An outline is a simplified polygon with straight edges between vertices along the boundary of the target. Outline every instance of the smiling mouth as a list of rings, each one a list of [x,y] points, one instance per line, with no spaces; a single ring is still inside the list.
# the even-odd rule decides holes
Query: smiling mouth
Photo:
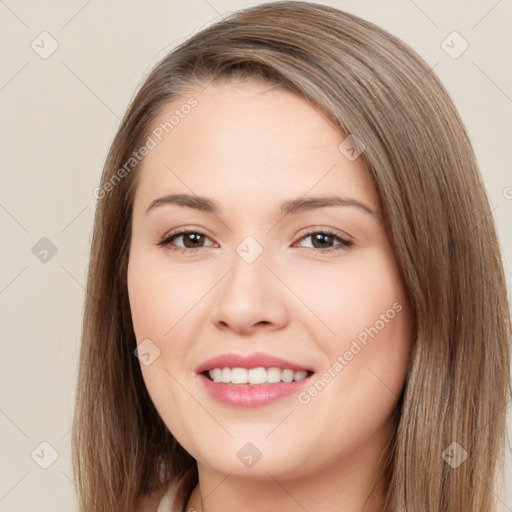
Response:
[[[259,367],[249,369],[236,367],[232,368],[226,367],[221,368],[214,368],[201,373],[211,382],[222,384],[243,385],[255,385],[281,383],[288,383],[300,381],[312,375],[312,371],[303,370],[299,371],[295,371],[291,369],[272,367],[267,368]]]

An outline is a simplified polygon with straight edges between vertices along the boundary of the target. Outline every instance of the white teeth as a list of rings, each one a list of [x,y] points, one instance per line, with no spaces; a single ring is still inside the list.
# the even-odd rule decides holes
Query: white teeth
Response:
[[[270,383],[277,383],[281,381],[281,371],[279,368],[275,367],[270,367],[272,368],[267,369],[267,382]]]
[[[294,377],[294,372],[293,370],[285,369],[282,373],[281,378],[283,382],[292,382]]]
[[[299,381],[307,377],[307,371],[299,371],[294,373],[294,381]]]
[[[267,381],[267,372],[264,368],[260,367],[258,368],[254,368],[249,370],[248,373],[248,382],[251,384],[259,384],[266,383]]]
[[[308,376],[308,371],[294,371],[290,369],[281,369],[276,367],[266,368],[260,367],[249,369],[235,367],[235,368],[223,367],[225,368],[215,368],[209,371],[209,375],[212,381],[233,384],[248,384],[255,385],[269,383],[274,383],[283,382],[288,383],[302,380]]]
[[[248,376],[248,370],[244,368],[235,368],[231,369],[231,383],[234,384],[247,384]]]

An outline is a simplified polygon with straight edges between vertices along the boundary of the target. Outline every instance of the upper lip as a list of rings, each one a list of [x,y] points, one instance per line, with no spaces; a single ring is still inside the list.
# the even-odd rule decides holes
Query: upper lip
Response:
[[[248,369],[260,367],[266,368],[275,367],[283,369],[290,369],[296,371],[313,371],[312,369],[303,365],[267,354],[259,352],[248,355],[244,355],[232,353],[223,354],[209,359],[198,366],[196,369],[197,374],[216,368],[244,368]]]

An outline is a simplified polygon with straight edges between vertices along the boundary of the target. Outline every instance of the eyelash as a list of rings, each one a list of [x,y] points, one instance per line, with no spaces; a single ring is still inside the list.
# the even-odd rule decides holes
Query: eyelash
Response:
[[[331,236],[338,240],[340,244],[332,248],[324,249],[308,248],[324,254],[346,250],[352,246],[354,242],[343,238],[330,229],[324,229],[320,230],[312,230],[302,235],[299,241],[303,240],[303,239],[315,234],[322,234]],[[184,253],[194,253],[206,247],[191,248],[171,246],[171,242],[172,240],[181,236],[189,234],[196,234],[209,238],[206,234],[196,230],[185,230],[167,235],[156,245],[164,247],[173,252]]]

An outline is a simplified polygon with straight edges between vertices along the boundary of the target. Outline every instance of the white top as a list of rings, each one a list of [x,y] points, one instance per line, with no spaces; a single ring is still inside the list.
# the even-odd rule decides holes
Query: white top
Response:
[[[157,508],[155,512],[181,512],[181,510],[173,509],[172,507],[180,482],[175,481],[170,485],[162,498],[159,503]]]

